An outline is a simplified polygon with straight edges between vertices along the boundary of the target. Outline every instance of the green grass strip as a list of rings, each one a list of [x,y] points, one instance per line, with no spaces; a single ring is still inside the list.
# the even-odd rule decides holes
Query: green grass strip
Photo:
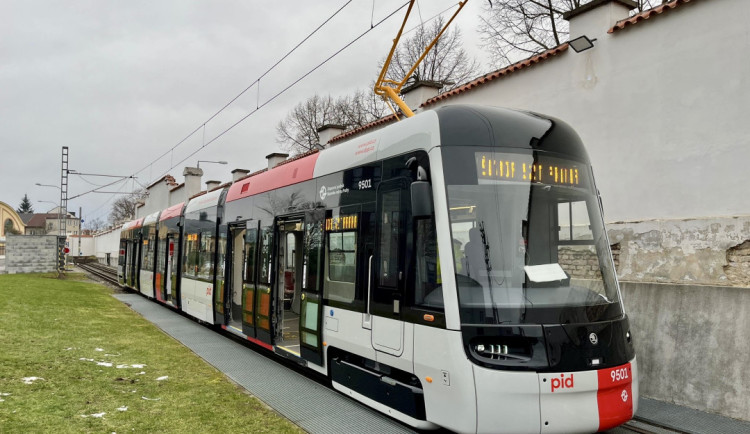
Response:
[[[0,275],[0,432],[104,432],[108,433],[159,432],[301,432],[299,428],[232,383],[221,373],[111,296],[112,290],[88,281],[81,275],[70,275],[62,281],[52,275]]]

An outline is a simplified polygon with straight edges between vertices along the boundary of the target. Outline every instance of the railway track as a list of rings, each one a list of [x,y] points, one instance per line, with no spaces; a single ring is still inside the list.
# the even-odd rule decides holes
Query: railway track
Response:
[[[78,264],[77,266],[84,271],[97,277],[111,284],[119,286],[118,278],[116,269],[108,266],[96,263],[88,263],[86,264]]]
[[[614,429],[607,431],[608,434],[632,433],[649,434],[685,434],[685,431],[662,425],[636,416],[634,419]]]

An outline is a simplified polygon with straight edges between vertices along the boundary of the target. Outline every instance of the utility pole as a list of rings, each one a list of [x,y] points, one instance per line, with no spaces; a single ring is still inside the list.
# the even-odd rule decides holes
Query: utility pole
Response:
[[[58,217],[59,222],[58,249],[58,276],[60,277],[64,271],[65,265],[65,242],[67,237],[66,234],[66,223],[68,192],[68,147],[63,145],[62,149],[61,170],[60,205]]]
[[[83,222],[82,215],[82,207],[79,206],[79,212],[78,217],[79,221],[78,230],[78,256],[81,256],[81,245],[82,225],[82,220]]]

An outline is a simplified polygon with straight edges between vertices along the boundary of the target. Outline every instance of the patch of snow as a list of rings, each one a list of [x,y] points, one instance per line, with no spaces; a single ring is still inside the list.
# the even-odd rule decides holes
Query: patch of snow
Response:
[[[0,396],[9,396],[12,394],[10,393],[0,393]]]
[[[34,381],[40,380],[44,380],[44,378],[39,377],[35,377],[31,376],[33,377],[26,377],[22,378],[22,381],[26,384],[33,384]]]
[[[94,359],[86,358],[81,358],[78,360],[85,361],[89,361],[94,362]]]
[[[148,398],[144,396],[142,396],[143,401],[144,400],[153,401],[158,401],[161,399],[159,398]]]
[[[161,381],[165,380],[169,378],[168,376],[161,376],[156,379],[156,381]]]
[[[130,365],[126,364],[119,364],[115,366],[117,367],[115,368],[119,369],[138,368],[142,368],[146,366],[145,364],[134,364]]]
[[[100,366],[112,367],[114,365],[110,362],[97,362],[97,365]]]
[[[63,350],[68,351],[75,349],[73,347],[70,347]]]
[[[128,410],[128,407],[127,406],[123,406],[118,408],[117,409],[117,410],[123,412]]]
[[[105,350],[101,348],[95,348],[96,349],[93,351],[102,352]]]

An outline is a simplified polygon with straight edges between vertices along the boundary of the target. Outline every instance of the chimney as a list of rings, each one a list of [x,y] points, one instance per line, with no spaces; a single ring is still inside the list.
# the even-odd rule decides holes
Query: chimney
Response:
[[[239,168],[232,171],[231,170],[232,177],[232,181],[235,182],[240,179],[244,177],[248,174],[250,173],[250,171],[245,169],[239,169]]]
[[[221,182],[217,180],[210,180],[205,182],[206,186],[206,192],[211,191],[218,187],[220,184],[221,186]]]
[[[266,157],[268,161],[268,170],[272,169],[280,163],[284,161],[285,161],[288,156],[288,154],[278,153],[273,153],[266,156]]]
[[[327,144],[332,138],[337,136],[345,131],[345,126],[339,125],[330,124],[326,124],[317,129],[319,140],[319,147],[324,148],[331,147]]]
[[[619,21],[628,17],[631,10],[637,8],[637,3],[632,0],[595,0],[563,14],[563,18],[569,21],[570,30],[569,37],[571,41],[581,36],[586,36],[590,39],[598,38],[602,36],[615,24]]]
[[[429,99],[438,95],[440,90],[443,86],[443,83],[432,81],[418,81],[402,89],[401,94],[406,105],[413,111],[418,110],[420,105]]]
[[[201,192],[201,178],[203,174],[203,170],[199,168],[189,167],[185,167],[183,173],[184,178],[185,176],[185,197],[189,198]]]

